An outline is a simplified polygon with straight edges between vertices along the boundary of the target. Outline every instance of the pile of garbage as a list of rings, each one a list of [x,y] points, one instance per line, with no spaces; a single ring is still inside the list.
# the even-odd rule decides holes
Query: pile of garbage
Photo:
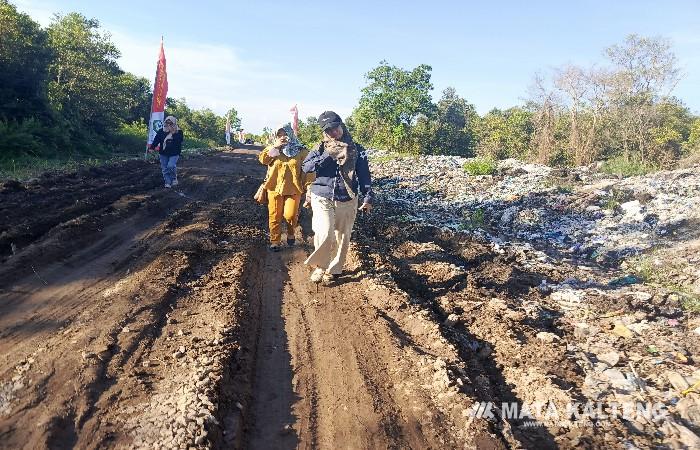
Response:
[[[626,427],[636,430],[632,435],[653,436],[663,448],[700,448],[700,245],[700,167],[657,172],[649,175],[624,178],[600,172],[597,167],[555,168],[510,159],[497,162],[491,175],[470,175],[465,168],[471,160],[454,156],[403,156],[374,150],[369,157],[378,199],[389,223],[413,223],[441,227],[455,236],[467,234],[490,245],[492,251],[514,255],[508,262],[523,273],[562,274],[545,278],[536,288],[540,296],[519,296],[520,307],[535,318],[548,313],[558,320],[553,330],[537,332],[536,340],[563,343],[568,359],[576,362],[582,376],[580,392],[586,402],[610,405],[645,405],[659,409],[646,415],[622,413]],[[644,448],[632,439],[623,439],[625,448]],[[601,424],[603,433],[612,433],[611,421]]]
[[[601,263],[614,263],[652,248],[662,247],[678,240],[700,237],[700,171],[696,168],[659,172],[646,176],[622,178],[598,172],[594,166],[563,169],[525,163],[514,159],[498,161],[493,174],[472,176],[463,168],[470,159],[453,156],[402,156],[375,151],[370,154],[372,173],[384,201],[400,206],[404,213],[396,220],[425,222],[454,230],[471,230],[493,241],[527,242],[540,249],[581,259],[591,259]]]

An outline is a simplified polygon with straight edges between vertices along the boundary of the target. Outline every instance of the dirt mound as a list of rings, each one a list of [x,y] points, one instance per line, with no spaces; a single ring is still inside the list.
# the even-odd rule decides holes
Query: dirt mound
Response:
[[[530,246],[497,244],[468,231],[459,232],[418,222],[387,223],[382,217],[398,217],[404,210],[390,199],[378,205],[377,213],[360,219],[357,253],[376,279],[409,297],[406,308],[431,319],[441,336],[457,350],[457,357],[446,363],[464,373],[460,391],[470,400],[486,406],[476,412],[478,416],[493,405],[493,414],[479,416],[489,419],[490,431],[515,448],[615,448],[622,444],[633,448],[650,448],[660,444],[675,448],[693,447],[697,442],[697,410],[700,400],[698,393],[682,394],[677,385],[687,388],[698,380],[692,363],[700,358],[694,315],[681,307],[681,303],[662,292],[656,295],[640,290],[640,286],[626,284],[624,276],[617,284],[607,282],[616,275],[601,267],[586,266],[548,256]],[[614,408],[650,406],[654,404],[659,414],[648,418],[633,414],[614,413]],[[524,405],[541,410],[521,415]],[[547,415],[548,408],[559,415]]]

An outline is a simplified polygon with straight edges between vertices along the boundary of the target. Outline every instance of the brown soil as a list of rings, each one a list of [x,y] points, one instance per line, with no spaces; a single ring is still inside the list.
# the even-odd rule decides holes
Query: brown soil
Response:
[[[474,419],[469,415],[476,402],[536,401],[542,396],[557,402],[582,401],[583,375],[568,353],[565,339],[544,343],[534,337],[541,330],[563,336],[568,332],[554,311],[541,308],[540,280],[560,281],[567,276],[562,269],[529,270],[517,254],[497,253],[476,241],[430,228],[382,223],[381,213],[358,220],[356,238],[344,276],[332,286],[318,288],[308,281],[309,270],[302,264],[309,250],[307,242],[277,254],[266,251],[266,210],[251,199],[264,173],[253,151],[239,150],[187,159],[181,163],[179,188],[165,191],[155,164],[136,161],[70,174],[47,176],[29,184],[7,184],[0,191],[0,411],[0,448],[103,448],[107,447],[238,448],[613,448],[631,433],[618,424],[606,429],[525,428],[520,421]],[[309,212],[304,210],[303,229],[308,232]]]

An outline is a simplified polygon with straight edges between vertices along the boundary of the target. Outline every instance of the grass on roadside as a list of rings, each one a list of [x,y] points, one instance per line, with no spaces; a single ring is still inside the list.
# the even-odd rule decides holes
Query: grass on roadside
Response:
[[[0,181],[8,179],[23,180],[34,178],[43,173],[56,171],[69,172],[74,171],[84,167],[93,167],[111,163],[128,159],[135,159],[144,158],[145,151],[136,153],[120,153],[110,154],[103,157],[83,157],[83,158],[71,156],[55,158],[45,158],[26,156],[12,159],[0,160]],[[198,148],[185,148],[182,152],[182,157],[187,158],[188,156],[207,152],[214,150],[206,145]],[[155,158],[154,154],[150,154],[148,158]]]
[[[82,148],[63,148],[61,153],[50,156],[34,150],[25,142],[24,146],[17,149],[13,152],[4,152],[5,157],[0,157],[0,180],[7,179],[26,180],[48,171],[73,171],[81,167],[92,166],[97,166],[120,160],[144,157],[146,148],[147,126],[142,121],[128,124],[122,124],[119,130],[112,134],[105,142],[95,141],[93,145]],[[216,142],[189,137],[186,129],[183,144],[183,155],[194,152],[199,154],[204,149],[216,148]]]
[[[145,150],[147,130],[145,123],[138,123],[123,124],[121,128],[115,135],[112,143],[113,151],[120,153],[130,153],[137,154]],[[189,136],[186,130],[184,132],[183,149],[196,149],[216,147],[216,142],[202,139],[193,138]]]
[[[51,159],[27,156],[6,160],[0,160],[0,180],[6,179],[25,180],[35,177],[45,172],[54,171],[74,171],[81,167],[100,166],[113,160],[124,159],[123,157],[109,157],[103,158],[99,157],[77,158],[72,157],[56,158]]]

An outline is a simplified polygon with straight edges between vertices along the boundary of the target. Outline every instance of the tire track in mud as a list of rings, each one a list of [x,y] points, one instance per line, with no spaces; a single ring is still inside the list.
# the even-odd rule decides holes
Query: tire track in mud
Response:
[[[109,205],[128,194],[133,195],[153,189],[160,184],[160,177],[153,169],[152,164],[141,160],[132,160],[125,163],[81,169],[75,172],[53,176],[49,173],[40,178],[25,184],[13,183],[11,189],[6,188],[1,194],[13,193],[0,203],[0,215],[5,219],[0,227],[0,258],[4,260],[15,252],[39,239],[56,226]],[[36,216],[37,209],[47,209],[49,213]],[[133,177],[134,173],[142,173],[143,177]]]
[[[175,324],[171,317],[182,305],[195,314],[187,284],[200,278],[232,253],[232,245],[239,242],[245,254],[251,253],[250,242],[260,242],[259,227],[264,215],[250,216],[237,210],[242,198],[246,207],[257,183],[257,167],[246,163],[252,157],[235,154],[230,162],[222,155],[216,165],[220,173],[207,175],[210,162],[205,158],[185,163],[181,174],[184,181],[182,188],[190,191],[189,199],[172,191],[147,192],[144,196],[130,194],[65,225],[61,224],[9,259],[0,272],[1,290],[3,314],[6,323],[15,322],[16,326],[4,329],[0,342],[0,381],[7,379],[20,368],[28,368],[11,383],[9,400],[15,414],[0,414],[0,434],[4,446],[61,447],[125,444],[119,413],[121,402],[150,397],[148,391],[166,376],[157,364],[150,364],[151,374],[141,369],[143,360],[160,341],[172,339],[163,330]],[[26,269],[26,260],[44,277],[16,277]],[[218,200],[232,194],[234,199],[217,208]],[[51,256],[63,253],[63,260],[55,262]],[[232,244],[221,249],[224,238],[229,238]],[[22,423],[38,423],[39,427],[25,427]],[[145,174],[137,172],[129,175],[138,179]],[[47,306],[61,300],[65,306]],[[63,233],[64,229],[76,229],[70,234]],[[229,182],[237,171],[236,183]],[[169,357],[160,353],[155,359]],[[195,202],[193,196],[204,199]]]
[[[145,363],[149,369],[135,369],[136,381],[147,388],[147,395],[133,395],[139,390],[136,384],[122,386],[108,402],[122,406],[113,420],[126,425],[132,439],[113,438],[100,423],[101,432],[105,435],[104,443],[122,445],[127,442],[138,447],[159,442],[174,445],[185,443],[189,445],[223,442],[220,424],[216,418],[221,398],[216,393],[217,380],[222,377],[225,364],[231,354],[237,352],[241,323],[247,312],[246,295],[242,286],[249,272],[256,272],[256,258],[262,237],[260,225],[265,217],[256,210],[250,211],[240,210],[241,206],[248,206],[255,185],[249,184],[233,198],[225,200],[218,206],[211,207],[212,202],[199,213],[195,210],[179,214],[164,225],[169,230],[193,228],[173,244],[191,260],[187,265],[186,278],[177,282],[175,286],[179,292],[168,306],[170,311],[161,315],[151,342],[140,346],[142,353],[132,366]],[[174,428],[178,420],[186,421],[187,427]],[[126,416],[145,408],[144,413],[130,418]],[[164,411],[161,403],[173,405]],[[163,371],[172,375],[163,377]]]
[[[308,280],[308,269],[302,265],[307,253],[300,248],[279,255],[267,255],[263,270],[267,275],[261,295],[262,309],[254,359],[255,371],[250,388],[250,405],[244,419],[247,423],[243,448],[455,448],[477,442],[484,448],[500,448],[504,447],[483,427],[466,428],[464,411],[470,405],[461,402],[456,388],[436,387],[422,376],[445,377],[444,367],[434,368],[448,354],[435,349],[427,351],[419,343],[421,337],[416,337],[409,349],[391,327],[399,327],[380,307],[391,297],[395,303],[405,301],[363,277],[363,269],[357,261],[339,284],[317,290]],[[439,394],[447,399],[441,404],[435,403],[433,398]],[[421,326],[430,327],[427,322],[415,319]],[[404,339],[411,331],[400,331]],[[368,298],[366,291],[375,291]]]
[[[318,448],[319,397],[318,386],[319,382],[317,374],[318,370],[314,367],[315,355],[315,351],[313,342],[310,337],[311,335],[311,327],[302,308],[299,312],[299,320],[298,325],[302,333],[296,336],[298,344],[294,346],[296,351],[298,367],[307,367],[308,369],[298,375],[293,384],[294,392],[302,392],[306,394],[304,397],[305,402],[298,407],[298,410],[308,412],[305,414],[299,414],[300,423],[298,427],[299,433],[299,442],[305,442],[307,448]]]

